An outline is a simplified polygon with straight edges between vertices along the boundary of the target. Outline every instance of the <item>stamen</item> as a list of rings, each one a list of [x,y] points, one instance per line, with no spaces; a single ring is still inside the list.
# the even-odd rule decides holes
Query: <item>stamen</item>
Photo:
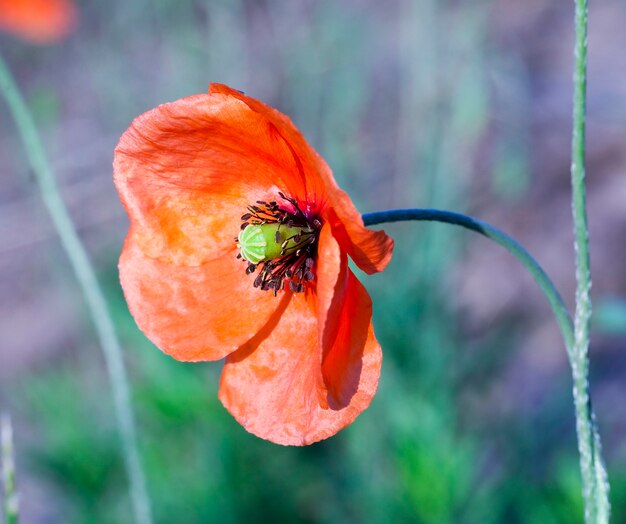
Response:
[[[258,270],[252,286],[267,291],[273,291],[274,295],[287,288],[293,292],[303,292],[306,288],[306,284],[315,280],[314,268],[317,245],[322,224],[321,220],[304,213],[295,199],[290,198],[279,192],[279,196],[291,205],[292,211],[280,207],[276,201],[256,201],[256,205],[247,206],[248,212],[241,216],[242,223],[237,242],[241,252],[236,257],[247,262],[245,274],[251,274]]]

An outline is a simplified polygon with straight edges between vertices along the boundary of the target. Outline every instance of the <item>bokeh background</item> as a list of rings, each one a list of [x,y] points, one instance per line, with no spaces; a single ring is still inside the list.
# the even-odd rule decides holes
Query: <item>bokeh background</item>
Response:
[[[111,181],[113,146],[134,117],[157,104],[204,91],[210,81],[227,83],[286,112],[333,168],[337,178],[363,212],[396,207],[439,207],[475,214],[510,232],[540,260],[572,307],[575,284],[569,194],[573,4],[559,0],[413,0],[182,0],[111,1],[78,3],[80,21],[74,33],[57,45],[34,46],[2,34],[0,50],[11,67],[36,118],[65,199],[96,268],[125,347],[142,454],[156,522],[451,523],[560,523],[583,522],[570,379],[566,354],[548,306],[533,282],[507,253],[474,234],[438,224],[401,224],[385,228],[396,240],[396,254],[385,273],[362,279],[374,298],[374,324],[385,355],[380,389],[369,410],[333,439],[305,448],[283,448],[245,433],[216,400],[221,363],[184,364],[163,355],[144,338],[129,315],[118,283],[116,265],[128,222]],[[8,110],[0,103],[0,407],[14,417],[18,479],[24,523],[131,523],[130,505],[102,356],[76,282],[41,202]],[[589,46],[588,191],[595,314],[592,337],[592,388],[612,484],[613,522],[626,522],[626,250],[626,4],[620,0],[591,1]]]

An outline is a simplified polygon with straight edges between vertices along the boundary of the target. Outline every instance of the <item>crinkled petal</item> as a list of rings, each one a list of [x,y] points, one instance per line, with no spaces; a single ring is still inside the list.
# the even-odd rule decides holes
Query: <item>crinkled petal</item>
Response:
[[[259,200],[280,200],[279,192],[303,201],[307,197],[301,174],[297,167],[290,144],[282,137],[274,124],[234,96],[216,92],[210,94],[193,96],[160,106],[138,117],[121,138],[116,150],[114,165],[115,183],[130,217],[138,241],[148,256],[187,265],[198,265],[219,256],[231,246],[247,207]]]
[[[13,33],[18,36],[33,43],[46,44],[65,37],[74,27],[76,20],[76,10],[71,0],[0,0],[0,29]]]
[[[214,96],[218,95],[226,97],[244,104],[262,122],[261,127],[267,129],[272,147],[271,155],[278,155],[281,165],[288,169],[294,182],[289,190],[289,196],[296,199],[307,207],[306,211],[315,211],[321,209],[326,204],[328,195],[321,170],[330,171],[325,162],[307,142],[289,118],[277,110],[261,102],[225,85],[213,83],[209,87],[209,93]]]
[[[210,93],[223,93],[242,100],[252,109],[262,115],[278,129],[280,135],[290,147],[304,176],[308,198],[316,201],[318,208],[325,207],[335,212],[333,217],[324,217],[337,220],[340,224],[335,226],[343,231],[340,240],[343,246],[345,245],[350,256],[361,269],[369,274],[381,271],[385,268],[391,258],[393,247],[393,240],[382,231],[373,231],[364,226],[361,216],[346,193],[339,188],[328,165],[307,142],[288,117],[276,110],[252,98],[221,84],[211,84]]]
[[[335,233],[342,246],[346,246],[348,253],[360,269],[370,274],[382,271],[390,261],[392,256],[394,241],[382,230],[371,230],[365,227],[361,216],[346,193],[338,189],[331,192],[333,205],[332,211],[336,216],[337,221],[334,226]]]
[[[124,247],[119,263],[120,279],[129,308],[139,327],[153,343],[166,353],[179,360],[188,361],[217,360],[224,357],[252,338],[273,314],[280,302],[273,294],[253,287],[254,275],[245,275],[245,264],[236,259],[236,251],[232,249],[221,257],[197,266],[181,266],[146,256],[143,249],[134,241],[134,236],[131,231]]]
[[[318,332],[317,299],[311,294],[285,294],[278,309],[270,320],[251,341],[227,358],[222,376],[219,395],[223,404],[246,429],[260,437],[284,445],[305,445],[330,437],[349,424],[369,405],[377,387],[382,355],[371,325],[371,304],[367,293],[348,269],[345,281],[345,299],[340,312],[342,323],[326,356],[321,355]],[[325,407],[319,398],[319,384],[320,366],[323,370],[333,395]]]
[[[320,234],[317,290],[318,302],[318,336],[321,347],[322,357],[321,391],[323,396],[321,403],[322,407],[340,408],[348,404],[358,382],[359,362],[361,356],[359,350],[362,346],[362,341],[370,325],[372,316],[372,308],[370,296],[358,280],[354,277],[347,267],[346,254],[341,252],[338,242],[332,235],[331,229],[327,224]]]
[[[341,409],[350,404],[355,394],[364,387],[362,373],[363,349],[368,343],[376,346],[378,358],[378,373],[381,362],[380,348],[373,336],[372,320],[372,302],[368,293],[348,268],[347,278],[338,280],[337,299],[329,311],[335,319],[334,325],[327,322],[323,343],[322,377],[327,391],[327,401],[330,408],[335,410]],[[372,396],[375,391],[378,380],[378,374],[373,385]]]
[[[320,355],[325,355],[333,344],[337,335],[341,318],[341,312],[346,299],[347,254],[341,250],[338,241],[334,238],[330,224],[326,224],[320,233],[318,248],[317,281],[316,285],[318,328],[318,338]],[[329,398],[331,403],[337,400],[332,398],[333,390],[328,388],[320,365],[318,387],[321,407],[329,408]]]

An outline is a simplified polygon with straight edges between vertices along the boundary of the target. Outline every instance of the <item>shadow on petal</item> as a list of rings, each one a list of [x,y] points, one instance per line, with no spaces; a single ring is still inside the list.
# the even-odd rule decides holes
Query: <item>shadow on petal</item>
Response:
[[[279,323],[282,316],[289,304],[293,296],[293,292],[284,292],[280,298],[275,298],[281,302],[268,320],[252,338],[245,343],[236,351],[229,356],[229,362],[233,363],[237,363],[250,356],[259,346],[265,339],[267,339]]]
[[[371,322],[372,310],[371,299],[366,291],[349,269],[345,278],[338,281],[337,286],[344,289],[338,289],[328,314],[337,322],[332,322],[334,329],[327,330],[324,334],[324,351],[322,363],[322,373],[327,392],[326,398],[329,409],[338,410],[343,409],[351,403],[353,397],[357,392],[361,383],[362,359],[367,340]]]

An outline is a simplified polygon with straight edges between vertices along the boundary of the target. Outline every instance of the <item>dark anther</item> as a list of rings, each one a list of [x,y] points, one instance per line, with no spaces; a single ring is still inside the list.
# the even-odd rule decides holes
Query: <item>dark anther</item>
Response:
[[[248,211],[241,218],[242,222],[241,229],[245,229],[249,225],[274,224],[278,226],[275,235],[275,242],[281,246],[279,255],[270,260],[262,261],[258,264],[254,264],[247,260],[246,274],[256,273],[253,283],[254,287],[267,291],[272,291],[275,297],[280,290],[288,289],[292,292],[304,292],[307,283],[315,280],[315,275],[312,269],[315,264],[319,234],[322,224],[320,220],[303,211],[297,200],[287,197],[284,193],[278,192],[279,197],[291,205],[287,209],[283,208],[275,201],[269,202],[258,200],[255,205],[246,206]],[[280,230],[283,225],[290,229],[297,228],[296,233],[292,236],[282,235]],[[241,252],[236,257],[242,259]]]

